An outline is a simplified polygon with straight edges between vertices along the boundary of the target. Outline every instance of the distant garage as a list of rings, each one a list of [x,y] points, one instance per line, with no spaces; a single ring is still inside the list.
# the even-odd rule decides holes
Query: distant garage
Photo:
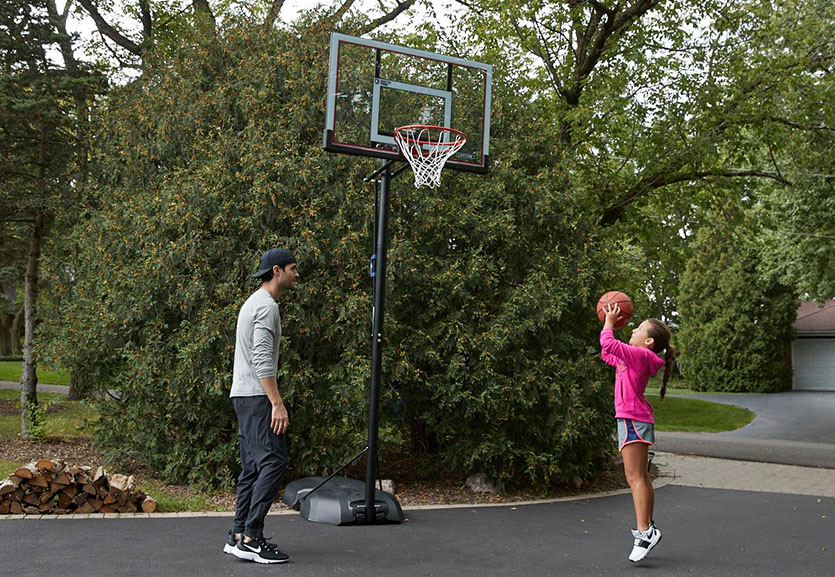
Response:
[[[795,326],[796,336],[792,344],[793,389],[798,390],[823,391],[835,391],[835,300],[830,300],[821,308],[816,302],[802,302],[798,310]]]

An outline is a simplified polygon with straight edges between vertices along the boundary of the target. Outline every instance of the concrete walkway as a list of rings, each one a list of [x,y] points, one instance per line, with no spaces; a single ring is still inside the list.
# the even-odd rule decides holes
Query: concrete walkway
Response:
[[[835,469],[828,469],[712,458],[664,453],[657,453],[653,461],[657,465],[662,476],[655,486],[673,485],[693,487],[806,495],[835,498]]]
[[[49,393],[68,394],[69,387],[64,385],[40,384],[37,385],[37,392]],[[18,382],[0,381],[0,389],[20,389],[20,383]]]
[[[719,434],[665,432],[656,433],[657,442],[654,448],[656,451],[730,459],[811,467],[819,467],[835,469],[835,444],[817,443],[808,443],[793,441],[746,438],[736,438]]]

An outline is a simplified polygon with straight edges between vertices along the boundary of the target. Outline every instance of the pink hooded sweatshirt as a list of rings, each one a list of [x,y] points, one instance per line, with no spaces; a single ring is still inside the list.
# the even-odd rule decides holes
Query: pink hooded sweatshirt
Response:
[[[602,349],[602,358],[608,364],[616,368],[615,391],[615,417],[635,420],[645,422],[654,423],[652,407],[649,402],[645,399],[644,394],[649,378],[657,373],[665,363],[661,357],[649,349],[633,346],[622,342],[616,339],[612,329],[603,329],[600,335],[600,341]]]

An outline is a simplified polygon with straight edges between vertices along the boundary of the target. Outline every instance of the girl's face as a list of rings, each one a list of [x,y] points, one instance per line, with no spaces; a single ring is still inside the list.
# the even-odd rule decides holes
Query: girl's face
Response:
[[[648,336],[649,325],[648,321],[644,321],[632,331],[629,344],[633,346],[651,349],[654,343],[654,339]]]

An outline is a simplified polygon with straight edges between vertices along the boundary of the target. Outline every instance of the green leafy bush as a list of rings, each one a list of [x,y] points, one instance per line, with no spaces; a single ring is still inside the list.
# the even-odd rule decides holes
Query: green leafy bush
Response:
[[[320,149],[327,67],[327,35],[313,28],[300,35],[242,27],[230,31],[217,44],[196,42],[176,58],[160,60],[134,82],[115,91],[99,122],[94,152],[94,182],[69,246],[59,249],[70,261],[57,260],[59,314],[47,327],[52,358],[119,397],[101,402],[97,436],[114,460],[134,458],[150,464],[165,480],[210,485],[231,485],[237,466],[236,421],[229,398],[236,318],[240,305],[256,287],[250,276],[262,251],[278,244],[296,251],[302,280],[280,300],[284,332],[279,386],[290,411],[293,475],[330,471],[364,446],[370,347],[371,286],[368,276],[373,196],[361,179],[378,165],[374,161],[325,153]],[[593,234],[594,214],[573,197],[567,175],[546,132],[519,129],[531,122],[530,103],[514,97],[514,87],[497,81],[493,124],[498,161],[488,178],[447,173],[443,193],[414,190],[404,175],[394,183],[389,260],[382,428],[382,445],[408,441],[412,451],[429,450],[458,473],[483,471],[501,485],[539,486],[594,474],[611,454],[611,384],[595,351],[598,325],[592,309],[613,255]]]
[[[790,342],[797,305],[792,290],[778,282],[770,272],[761,270],[759,253],[753,243],[748,240],[743,225],[734,231],[719,228],[703,229],[693,246],[693,254],[682,277],[679,299],[681,315],[681,329],[678,335],[684,375],[692,389],[702,391],[748,392],[775,392],[791,387],[791,367],[789,361]]]

